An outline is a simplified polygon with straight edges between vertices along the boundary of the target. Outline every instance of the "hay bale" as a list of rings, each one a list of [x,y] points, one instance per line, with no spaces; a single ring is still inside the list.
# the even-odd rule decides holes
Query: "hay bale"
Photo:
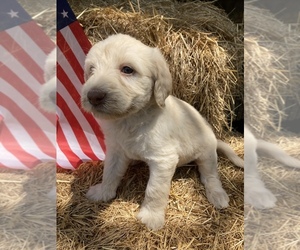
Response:
[[[90,186],[100,182],[103,174],[103,163],[87,163],[83,164],[71,174],[65,171],[60,171],[57,176],[57,248],[62,250],[73,249],[229,249],[243,249],[244,200],[243,195],[243,170],[228,166],[228,160],[221,159],[219,162],[220,176],[223,186],[230,196],[230,205],[227,209],[217,210],[208,202],[203,185],[200,181],[199,174],[196,166],[184,166],[177,169],[172,181],[170,196],[166,212],[166,222],[164,228],[154,232],[146,228],[135,216],[144,198],[146,185],[149,178],[148,167],[141,163],[130,166],[118,189],[116,198],[107,203],[90,201],[84,196]],[[232,137],[230,141],[235,150],[239,152],[243,151],[243,137]]]
[[[122,0],[88,0],[83,2],[76,0],[70,0],[73,10],[80,15],[82,11],[87,8],[87,6],[115,8],[128,13],[138,13],[150,16],[161,16],[171,22],[173,28],[177,30],[182,28],[184,29],[199,30],[207,33],[211,33],[219,37],[221,41],[234,41],[236,34],[236,29],[223,10],[208,2],[182,2],[170,0],[150,0],[152,1],[142,0],[137,1],[135,0],[130,1]]]
[[[243,249],[243,170],[229,167],[228,160],[221,159],[219,164],[220,176],[223,186],[230,195],[230,207],[223,210],[217,210],[206,200],[204,187],[201,183],[196,166],[186,166],[177,169],[173,179],[166,215],[166,227],[156,232],[150,231],[134,217],[144,197],[146,185],[149,178],[148,168],[143,164],[130,166],[118,189],[116,198],[108,203],[95,203],[86,199],[85,194],[90,186],[100,182],[103,174],[103,163],[84,163],[72,173],[61,170],[57,177],[58,186],[57,207],[57,224],[58,232],[57,249],[209,249]],[[121,32],[131,35],[150,46],[159,46],[170,65],[174,81],[174,94],[193,104],[207,118],[219,135],[224,134],[228,116],[233,117],[233,105],[234,95],[239,87],[237,79],[235,35],[236,31],[235,27],[222,12],[211,5],[200,2],[183,4],[172,1],[105,1],[91,0],[89,1],[100,5],[93,8],[87,8],[89,0],[84,1],[72,0],[73,6],[77,8],[79,19],[92,43],[99,41],[114,33]],[[241,156],[243,153],[243,138],[237,136],[226,139]],[[186,10],[178,10],[179,6],[185,6]],[[220,14],[222,19],[216,20]],[[243,43],[240,38],[239,45]]]
[[[299,86],[300,80],[300,18],[298,24],[289,24],[288,29],[288,37],[286,38],[286,42],[288,50],[288,56],[289,60],[288,61],[289,77],[290,81],[289,82],[289,86],[285,92],[285,99],[286,103],[285,106],[285,111],[287,115],[286,120],[291,121],[300,119],[300,90]]]
[[[269,48],[274,47],[280,45],[284,48],[284,38],[287,37],[288,33],[287,25],[279,20],[268,10],[256,7],[251,3],[247,2],[245,3],[244,18],[244,23],[245,33],[256,37],[261,42],[265,42]]]
[[[55,164],[46,163],[42,163],[30,170],[17,170],[0,167],[0,202],[1,206],[0,215],[0,232],[1,238],[0,245],[0,249],[55,249],[56,231],[56,201],[48,198],[47,194],[56,183]]]
[[[245,67],[244,75],[245,83],[245,97],[244,101],[245,109],[245,123],[249,125],[256,134],[262,136],[270,127],[274,130],[279,130],[281,121],[284,115],[282,106],[285,103],[281,95],[279,88],[284,88],[287,84],[288,80],[284,72],[284,67],[278,60],[278,55],[275,54],[270,50],[258,44],[258,42],[255,38],[249,37],[245,37],[244,45]]]
[[[262,135],[268,129],[271,131],[280,130],[282,121],[289,120],[299,119],[300,115],[300,111],[299,107],[300,103],[300,95],[298,85],[300,80],[298,71],[298,67],[300,59],[300,48],[296,38],[300,37],[298,31],[291,32],[288,25],[283,23],[276,18],[270,11],[258,8],[248,3],[245,6],[245,37],[247,41],[245,43],[245,75],[245,103],[248,103],[245,107],[245,114],[248,123],[258,135]]]
[[[235,45],[237,36],[237,31],[235,25],[231,23],[224,13],[211,4],[198,2],[181,4],[172,1],[154,2],[138,1],[138,10],[133,2],[127,3],[118,3],[119,10],[116,6],[90,8],[81,13],[79,19],[92,43],[104,39],[111,34],[120,33],[128,34],[140,40],[147,45],[159,47],[169,63],[173,81],[173,94],[179,98],[193,105],[209,122],[218,136],[222,137],[229,129],[228,120],[232,121],[235,116],[234,111],[236,94],[242,92],[237,80],[236,56],[237,50]]]

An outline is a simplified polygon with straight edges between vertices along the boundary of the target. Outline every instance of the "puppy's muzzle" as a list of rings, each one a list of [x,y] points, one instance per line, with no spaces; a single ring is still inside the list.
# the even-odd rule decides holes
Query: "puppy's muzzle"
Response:
[[[50,100],[54,103],[52,104],[56,105],[56,89],[52,91],[49,93]]]
[[[90,89],[87,94],[87,98],[89,102],[92,106],[97,107],[104,103],[104,102],[106,98],[106,93],[98,89]]]

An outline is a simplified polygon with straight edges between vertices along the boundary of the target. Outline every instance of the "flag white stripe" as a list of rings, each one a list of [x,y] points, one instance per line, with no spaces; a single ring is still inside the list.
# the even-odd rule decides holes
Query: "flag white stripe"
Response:
[[[42,49],[34,42],[30,36],[29,37],[25,31],[19,26],[14,26],[16,27],[6,30],[6,31],[14,40],[15,42],[19,44],[19,46],[23,48],[29,55],[40,67],[43,70],[45,62],[46,55]]]
[[[26,110],[26,114],[43,130],[50,131],[53,129],[53,125],[34,105],[34,104],[27,100],[18,90],[14,88],[8,83],[2,79],[0,77],[0,85],[2,88],[3,95],[4,94],[12,100],[17,100],[16,105],[20,107],[25,113]],[[10,117],[14,115],[10,114],[7,114],[4,109],[0,108],[2,113],[5,118],[5,122],[8,126],[6,127],[10,128]],[[51,133],[45,133],[45,134],[50,141],[52,140],[51,136],[52,137]]]
[[[21,162],[20,162],[18,158],[10,152],[6,150],[6,149],[0,141],[0,166],[2,166],[15,169],[30,169],[26,166]]]
[[[18,120],[16,120],[14,116],[10,112],[10,111],[4,108],[3,109],[6,113],[9,118],[9,122],[7,123],[6,123],[8,128],[10,132],[17,141],[22,149],[29,154],[30,154],[39,159],[49,159],[53,160],[53,157],[51,157],[43,152],[41,150],[37,145],[35,141],[31,138],[35,135],[28,134],[23,125],[19,124]],[[52,137],[50,141],[54,144],[49,144],[49,148],[52,148],[54,151],[55,135],[56,134],[52,134]],[[51,150],[48,151],[51,152]]]
[[[61,114],[59,118],[60,125],[63,133],[64,133],[65,136],[69,146],[76,155],[81,159],[88,159],[90,158],[86,155],[84,153],[81,148],[76,136],[71,126],[66,119],[66,118],[62,112],[60,111],[59,113]]]
[[[18,76],[33,92],[38,93],[39,93],[41,85],[32,75],[26,68],[3,47],[0,45],[1,62],[14,72],[14,74]],[[43,59],[46,60],[45,56]]]
[[[74,54],[81,67],[84,68],[84,64],[86,56],[80,45],[77,40],[77,39],[74,35],[71,29],[68,26],[60,30],[60,32],[66,41],[73,52],[76,51]]]
[[[66,74],[79,94],[81,93],[82,85],[82,84],[71,66],[63,54],[58,47],[58,64],[61,66],[63,70]],[[59,90],[60,84],[59,86],[58,84],[58,92]]]
[[[75,169],[70,162],[66,156],[61,150],[57,144],[56,149],[56,163],[61,167],[65,169],[69,169],[73,170]]]

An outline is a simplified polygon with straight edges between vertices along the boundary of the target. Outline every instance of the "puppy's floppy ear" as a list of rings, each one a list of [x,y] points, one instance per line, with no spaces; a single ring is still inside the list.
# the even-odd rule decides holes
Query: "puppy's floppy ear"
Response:
[[[154,96],[155,100],[159,107],[163,108],[165,105],[165,99],[171,94],[172,90],[172,79],[167,62],[158,48],[153,48],[153,55],[154,73],[153,71],[154,77]]]

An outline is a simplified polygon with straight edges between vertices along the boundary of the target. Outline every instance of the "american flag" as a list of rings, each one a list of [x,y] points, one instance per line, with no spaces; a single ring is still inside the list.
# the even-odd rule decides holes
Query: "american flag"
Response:
[[[57,2],[57,93],[57,113],[58,117],[57,126],[57,165],[63,168],[73,169],[77,167],[84,161],[97,160],[103,160],[105,156],[105,149],[104,138],[99,125],[91,114],[88,114],[82,110],[80,103],[80,96],[82,85],[84,82],[84,74],[83,70],[85,57],[91,46],[89,41],[66,0],[61,0]]]
[[[39,99],[38,97],[41,86],[44,82],[43,76],[44,74],[43,69],[46,57],[55,46],[51,40],[18,3],[14,0],[1,0],[0,3],[0,166],[18,169],[29,169],[41,162],[55,160],[55,115],[45,113],[39,107]]]

